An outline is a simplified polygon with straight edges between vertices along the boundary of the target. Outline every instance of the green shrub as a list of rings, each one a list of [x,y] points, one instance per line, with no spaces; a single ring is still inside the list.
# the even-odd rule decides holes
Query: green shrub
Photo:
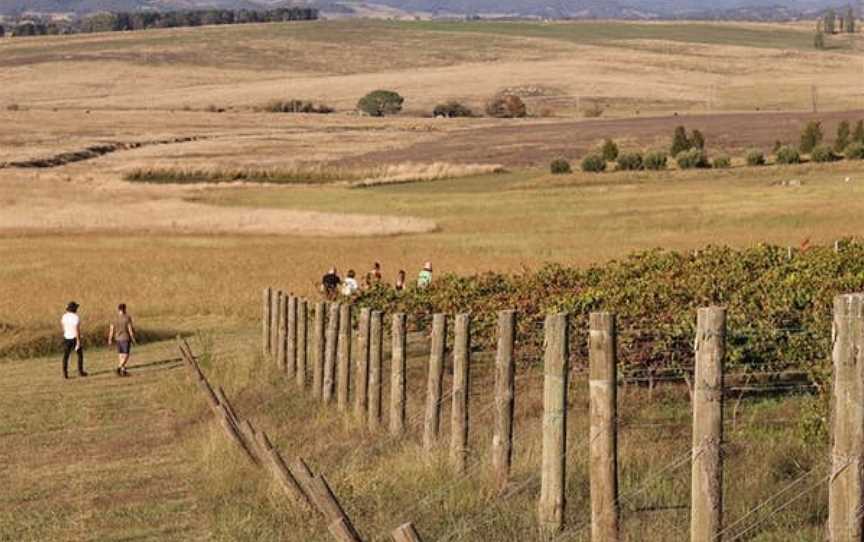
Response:
[[[837,135],[834,144],[834,151],[841,154],[848,146],[850,142],[851,132],[850,122],[843,120],[838,126]]]
[[[666,169],[668,160],[667,155],[661,151],[649,151],[644,158],[644,165],[645,169],[657,171]]]
[[[793,164],[799,164],[801,160],[798,150],[788,144],[779,148],[775,154],[777,163],[786,165]]]
[[[379,117],[387,115],[397,114],[402,110],[402,106],[404,102],[404,98],[396,92],[387,90],[376,90],[368,94],[358,101],[357,108],[371,116]]]
[[[279,113],[311,113],[328,114],[334,111],[333,107],[323,104],[316,104],[310,101],[304,100],[291,99],[287,100],[274,100],[260,107],[255,108],[259,111]]]
[[[518,96],[510,94],[499,94],[494,97],[487,103],[486,110],[487,115],[491,117],[502,118],[521,118],[527,116],[527,108],[523,100]]]
[[[693,147],[704,150],[706,142],[704,137],[700,130],[693,130],[692,135],[690,139]]]
[[[602,116],[604,112],[604,108],[599,104],[601,103],[594,101],[590,106],[586,107],[583,111],[583,116],[586,118],[598,118]]]
[[[449,101],[442,104],[438,104],[433,111],[433,116],[438,117],[456,118],[457,117],[469,117],[473,116],[471,109],[459,102],[455,101]]]
[[[727,155],[721,155],[714,158],[712,162],[712,167],[716,169],[726,169],[731,167],[731,158]]]
[[[555,175],[570,174],[572,170],[570,163],[566,160],[562,159],[556,159],[551,162],[550,167],[550,172]]]
[[[864,159],[864,143],[856,142],[852,142],[845,150],[845,155],[847,159],[852,160],[860,160]]]
[[[686,151],[683,151],[676,156],[676,161],[680,169],[692,169],[711,168],[706,153],[700,149],[694,148]]]
[[[822,163],[833,162],[841,159],[833,150],[830,146],[822,144],[824,145],[818,145],[811,151],[811,158],[813,162]]]
[[[809,153],[818,145],[822,142],[823,134],[821,126],[821,122],[815,121],[810,121],[804,128],[801,133],[799,149],[801,153]]]
[[[592,153],[584,157],[581,163],[581,169],[585,172],[602,172],[606,170],[607,164],[601,155]]]
[[[624,171],[637,171],[643,169],[643,157],[641,153],[637,152],[620,153],[617,159],[617,169]]]
[[[760,166],[765,165],[766,161],[764,154],[761,150],[756,149],[752,149],[746,152],[746,162],[748,166]]]
[[[858,142],[864,144],[864,121],[859,120],[856,124],[854,131],[852,135],[852,142]]]
[[[686,151],[691,149],[693,145],[687,135],[686,129],[682,126],[678,126],[675,130],[673,137],[673,141],[670,150],[671,156],[678,156],[681,152]]]
[[[607,162],[611,162],[617,160],[619,155],[619,149],[616,143],[611,139],[607,138],[604,142],[601,149],[601,153],[603,157]]]

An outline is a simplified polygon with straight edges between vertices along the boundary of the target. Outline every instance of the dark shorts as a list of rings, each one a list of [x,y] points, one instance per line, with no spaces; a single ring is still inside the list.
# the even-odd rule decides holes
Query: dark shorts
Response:
[[[130,354],[131,348],[131,341],[121,341],[117,340],[117,352],[120,354]]]

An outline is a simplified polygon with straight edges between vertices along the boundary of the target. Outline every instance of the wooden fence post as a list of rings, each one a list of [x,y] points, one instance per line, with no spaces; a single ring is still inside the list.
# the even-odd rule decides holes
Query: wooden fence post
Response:
[[[336,540],[342,542],[360,542],[361,538],[354,528],[323,474],[320,474],[313,479],[312,486],[315,492],[315,500],[320,510],[328,522],[328,529]]]
[[[864,507],[864,441],[864,294],[837,295],[834,300],[833,333],[834,340],[832,356],[833,368],[833,384],[831,408],[832,440],[832,476],[829,481],[829,505],[828,528],[830,542],[860,542],[864,537],[862,526],[862,511]]]
[[[496,416],[495,429],[492,445],[492,461],[497,489],[502,492],[508,484],[512,460],[513,438],[513,421],[515,401],[515,370],[514,353],[516,318],[516,312],[512,310],[498,311],[498,339],[496,357],[495,403]]]
[[[265,358],[271,353],[271,343],[270,341],[271,331],[270,327],[271,323],[271,312],[272,308],[271,304],[272,292],[272,288],[263,288],[262,319],[262,353]]]
[[[275,290],[271,297],[271,308],[270,341],[271,347],[270,352],[274,359],[278,363],[277,353],[278,351],[278,338],[279,322],[283,309],[280,309],[281,305],[281,301],[283,294],[281,290]]]
[[[617,450],[617,332],[615,315],[604,312],[590,314],[589,355],[590,433],[590,480],[592,539],[607,542],[617,542],[619,538],[619,524]]]
[[[369,359],[370,363],[369,378],[369,400],[368,423],[369,428],[374,431],[380,427],[382,415],[382,361],[383,339],[382,312],[378,311],[372,311],[370,322],[370,352]]]
[[[307,377],[308,337],[308,302],[304,299],[298,302],[297,308],[296,359],[296,383],[301,389],[305,388]]]
[[[447,332],[446,328],[447,318],[445,314],[434,314],[433,319],[431,342],[430,359],[429,363],[423,441],[424,448],[428,453],[439,439],[441,403]]]
[[[335,376],[339,322],[340,312],[340,305],[333,302],[330,306],[327,325],[324,369],[322,391],[322,398],[325,403],[331,403],[335,389]]]
[[[395,529],[391,534],[394,542],[423,542],[422,539],[412,523],[409,522],[402,525]]]
[[[452,395],[450,459],[457,473],[464,473],[467,467],[469,423],[470,369],[470,314],[456,314],[455,323]]]
[[[287,320],[288,306],[288,298],[280,292],[278,295],[277,309],[278,313],[276,320],[277,329],[276,330],[276,353],[275,358],[280,369],[286,371]]]
[[[724,308],[711,307],[698,309],[695,349],[695,365],[693,403],[693,434],[691,506],[691,541],[697,542],[718,540],[722,529],[722,494],[723,486],[722,463],[723,419],[723,370],[725,351],[726,312]]]
[[[288,379],[295,378],[296,369],[297,347],[297,310],[298,300],[296,296],[291,295],[288,300],[286,323],[287,328],[286,337],[286,361],[285,366]]]
[[[392,315],[392,323],[391,338],[392,342],[391,357],[391,379],[389,429],[392,436],[400,435],[405,432],[406,409],[406,368],[407,318],[403,312]]]
[[[366,415],[368,411],[369,361],[369,352],[371,309],[367,308],[362,308],[360,314],[357,331],[356,346],[356,361],[355,394],[354,415],[359,420],[365,421]]]
[[[326,304],[322,301],[316,303],[315,308],[313,336],[313,362],[312,373],[313,379],[312,392],[313,398],[321,398],[323,389],[323,380],[325,349]]]
[[[348,404],[350,391],[350,364],[351,352],[352,308],[350,303],[343,303],[340,308],[339,331],[337,354],[337,407],[340,412],[346,412],[348,408]]]
[[[569,342],[568,315],[564,313],[547,316],[545,321],[544,358],[544,398],[541,485],[538,513],[540,532],[546,537],[556,534],[563,528],[566,503],[565,491],[566,469],[566,442],[567,394],[569,370]]]

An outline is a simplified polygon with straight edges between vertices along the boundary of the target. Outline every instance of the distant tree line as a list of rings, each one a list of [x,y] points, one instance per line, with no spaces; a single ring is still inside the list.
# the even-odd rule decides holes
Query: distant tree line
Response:
[[[822,17],[817,22],[816,34],[814,40],[814,46],[818,49],[822,49],[826,48],[826,42],[823,34],[851,33],[857,33],[857,24],[855,14],[851,6],[846,9],[845,15],[839,14],[833,9],[826,10]]]
[[[167,28],[271,22],[300,21],[318,20],[319,14],[318,9],[307,7],[284,7],[265,11],[213,9],[201,10],[186,10],[159,12],[153,11],[102,13],[71,20],[59,20],[29,17],[6,23],[9,35],[13,37],[83,33],[141,30],[152,28]],[[0,38],[7,30],[0,24]]]

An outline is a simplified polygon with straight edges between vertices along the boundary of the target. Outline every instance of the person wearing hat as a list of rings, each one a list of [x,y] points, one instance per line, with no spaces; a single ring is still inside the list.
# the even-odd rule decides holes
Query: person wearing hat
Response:
[[[79,306],[76,302],[72,301],[68,303],[65,313],[61,319],[64,341],[64,353],[62,365],[64,379],[68,379],[68,364],[69,358],[73,350],[77,353],[77,366],[79,376],[85,377],[89,375],[84,370],[84,360],[80,326],[80,318],[77,312]]]
[[[417,284],[418,288],[423,289],[427,287],[431,284],[433,276],[432,273],[432,266],[431,262],[426,261],[422,269],[419,274]]]

